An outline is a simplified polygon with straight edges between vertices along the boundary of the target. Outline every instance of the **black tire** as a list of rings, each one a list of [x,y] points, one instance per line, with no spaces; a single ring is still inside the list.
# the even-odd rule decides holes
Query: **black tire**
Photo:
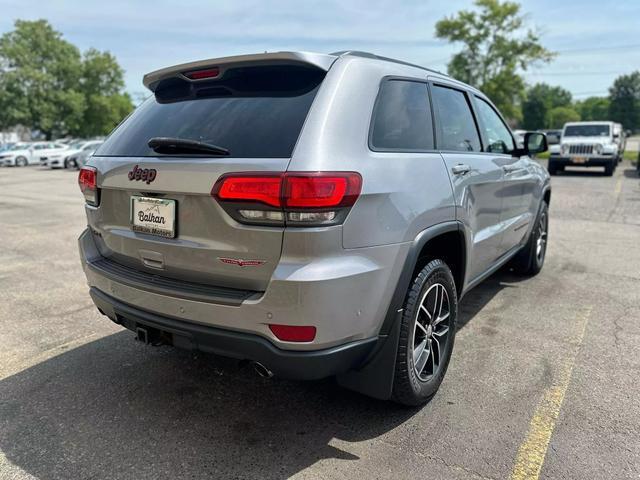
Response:
[[[556,175],[558,170],[556,169],[558,168],[556,164],[553,162],[549,161],[548,166],[548,171],[550,176]]]
[[[535,276],[542,270],[546,256],[546,251],[548,240],[548,206],[546,202],[542,202],[533,228],[527,243],[515,257],[512,263],[513,268],[518,274],[529,276]],[[538,250],[540,238],[542,240],[541,247],[541,251]]]
[[[604,175],[607,176],[612,176],[614,172],[616,165],[613,161],[605,166]]]
[[[66,160],[65,158],[63,166],[64,169],[68,169],[70,166],[70,162],[67,158]]]
[[[455,283],[451,270],[442,260],[434,259],[421,269],[413,280],[406,297],[401,323],[399,343],[395,366],[393,393],[394,401],[409,406],[423,405],[434,396],[443,380],[450,360],[455,338],[458,303]],[[414,350],[422,346],[422,355],[417,356],[422,367],[417,366],[414,357]],[[421,307],[424,301],[426,311],[432,310],[430,316]],[[417,330],[416,321],[424,326]],[[422,339],[417,346],[415,341]],[[437,300],[432,304],[432,298]],[[437,301],[440,297],[439,307]]]
[[[22,156],[18,156],[15,161],[15,165],[18,167],[24,167],[28,165],[28,162],[26,158]]]

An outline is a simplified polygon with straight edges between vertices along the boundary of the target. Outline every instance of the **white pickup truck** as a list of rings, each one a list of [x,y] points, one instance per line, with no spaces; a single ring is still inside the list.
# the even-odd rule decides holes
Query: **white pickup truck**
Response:
[[[576,122],[566,123],[563,128],[560,144],[550,149],[550,156],[548,166],[548,170],[551,176],[562,170],[567,166],[604,167],[604,175],[611,176],[622,156],[621,141],[620,137],[622,130],[617,128],[617,123],[606,121]]]

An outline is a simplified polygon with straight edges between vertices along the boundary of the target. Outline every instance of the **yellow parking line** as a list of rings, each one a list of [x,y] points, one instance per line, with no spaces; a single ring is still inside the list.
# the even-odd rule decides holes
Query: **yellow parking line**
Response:
[[[622,176],[619,176],[617,181],[615,185],[614,192],[616,196],[620,194],[621,193],[622,183]]]
[[[557,376],[552,384],[545,392],[542,399],[538,405],[530,422],[528,432],[523,442],[520,446],[511,475],[511,480],[537,480],[543,465],[548,447],[571,377],[576,358],[581,346],[592,307],[587,307],[578,314],[575,322],[580,326],[571,340],[572,347],[565,358],[560,360]]]

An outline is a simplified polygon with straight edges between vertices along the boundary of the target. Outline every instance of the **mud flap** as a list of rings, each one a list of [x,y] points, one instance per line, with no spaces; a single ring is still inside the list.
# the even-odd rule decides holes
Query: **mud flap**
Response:
[[[389,400],[392,396],[395,367],[399,338],[402,312],[397,312],[395,320],[391,329],[387,335],[380,335],[376,345],[362,367],[337,375],[337,381],[340,386],[380,400]]]

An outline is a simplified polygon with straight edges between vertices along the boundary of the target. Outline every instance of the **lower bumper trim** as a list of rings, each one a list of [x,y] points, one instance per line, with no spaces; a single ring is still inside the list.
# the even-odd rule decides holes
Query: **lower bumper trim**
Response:
[[[176,347],[207,352],[238,359],[245,359],[261,363],[282,378],[301,380],[315,380],[343,373],[360,366],[378,341],[377,337],[355,341],[326,349],[309,351],[293,351],[280,349],[261,336],[191,323],[145,311],[119,301],[93,286],[90,290],[91,298],[100,311],[117,323],[134,332],[141,328],[154,329],[164,338],[170,338],[172,344]]]

